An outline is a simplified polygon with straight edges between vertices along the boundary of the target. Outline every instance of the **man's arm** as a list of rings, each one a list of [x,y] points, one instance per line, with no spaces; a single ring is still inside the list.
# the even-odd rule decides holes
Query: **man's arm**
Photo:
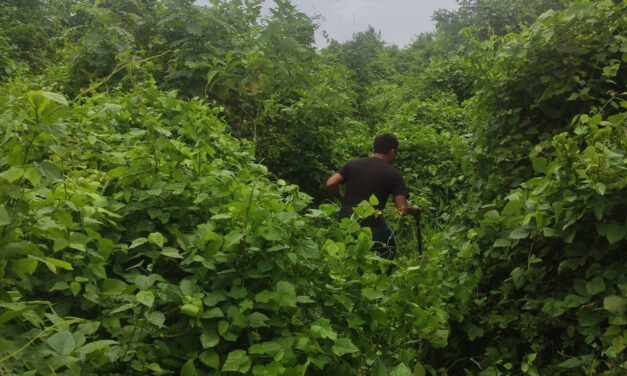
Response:
[[[330,193],[334,195],[336,197],[341,201],[343,201],[344,197],[340,191],[339,186],[344,180],[344,178],[341,174],[337,173],[335,173],[327,180],[326,185],[326,186]]]
[[[395,195],[394,199],[397,209],[403,216],[409,214],[415,217],[419,215],[421,211],[421,208],[417,206],[408,204],[407,199],[405,195]]]

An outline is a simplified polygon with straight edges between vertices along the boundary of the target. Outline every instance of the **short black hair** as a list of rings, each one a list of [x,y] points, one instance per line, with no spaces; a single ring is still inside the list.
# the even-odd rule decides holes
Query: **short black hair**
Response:
[[[391,133],[384,133],[375,137],[374,142],[374,152],[377,153],[386,154],[393,149],[398,149],[399,142],[396,136]]]

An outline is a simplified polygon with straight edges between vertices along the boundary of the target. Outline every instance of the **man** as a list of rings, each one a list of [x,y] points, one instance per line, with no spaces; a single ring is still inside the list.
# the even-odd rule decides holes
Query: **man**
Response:
[[[368,199],[374,194],[380,203],[375,208],[380,210],[384,208],[389,196],[393,197],[398,211],[403,215],[410,214],[415,216],[419,215],[421,208],[406,203],[409,193],[401,173],[391,165],[397,157],[399,141],[392,133],[385,133],[377,136],[374,140],[374,153],[372,157],[354,159],[348,162],[327,180],[326,185],[330,192],[341,201],[340,219],[351,215],[354,207],[363,201]],[[372,232],[375,245],[373,249],[383,258],[394,259],[396,243],[392,231],[385,222],[382,216],[374,215],[363,220],[360,225],[370,227]],[[340,184],[346,184],[345,195],[341,193],[339,188]]]

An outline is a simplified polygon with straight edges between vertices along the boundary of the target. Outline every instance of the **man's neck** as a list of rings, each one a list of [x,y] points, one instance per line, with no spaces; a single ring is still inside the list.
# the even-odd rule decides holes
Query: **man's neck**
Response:
[[[380,159],[389,164],[393,163],[392,162],[392,159],[389,154],[378,153],[374,153],[373,156],[375,158]]]

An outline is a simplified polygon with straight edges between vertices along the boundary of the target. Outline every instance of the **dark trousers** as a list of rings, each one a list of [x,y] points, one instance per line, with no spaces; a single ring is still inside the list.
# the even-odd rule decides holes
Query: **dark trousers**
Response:
[[[391,229],[384,223],[370,226],[374,243],[372,250],[378,254],[382,258],[386,259],[391,260],[395,258],[397,244],[395,238]]]

